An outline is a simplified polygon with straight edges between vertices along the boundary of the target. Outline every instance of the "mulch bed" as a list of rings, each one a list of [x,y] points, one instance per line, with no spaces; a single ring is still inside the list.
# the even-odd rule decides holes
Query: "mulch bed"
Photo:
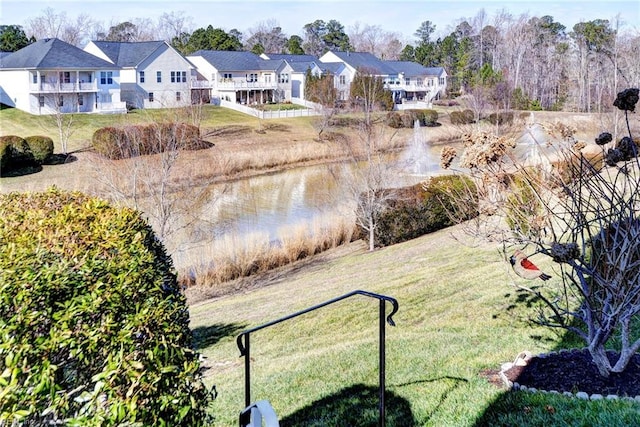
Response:
[[[549,353],[544,357],[533,356],[528,362],[526,366],[514,366],[503,373],[509,381],[540,390],[564,392],[584,392],[588,394],[615,395],[622,397],[633,397],[640,396],[640,354],[635,354],[623,373],[611,373],[608,379],[600,376],[595,365],[592,361],[589,352],[585,349],[573,349],[575,350]],[[613,364],[617,357],[616,352],[608,352],[607,355]],[[485,374],[488,380],[495,383],[495,376]]]

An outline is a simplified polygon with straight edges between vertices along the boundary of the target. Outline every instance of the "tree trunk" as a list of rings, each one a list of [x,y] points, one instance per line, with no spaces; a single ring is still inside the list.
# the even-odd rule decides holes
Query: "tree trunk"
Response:
[[[594,346],[589,346],[589,353],[591,354],[593,362],[594,362],[599,372],[602,377],[608,378],[612,370],[611,364],[607,358],[606,351],[603,345],[598,345]]]
[[[370,220],[369,225],[369,251],[374,251],[375,247],[374,245],[375,241],[374,225],[372,220]]]

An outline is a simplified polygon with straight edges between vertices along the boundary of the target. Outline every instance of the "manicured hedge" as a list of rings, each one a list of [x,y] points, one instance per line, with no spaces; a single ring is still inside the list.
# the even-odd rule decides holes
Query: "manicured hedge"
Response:
[[[36,135],[37,136],[30,136],[25,139],[33,155],[35,162],[39,164],[43,164],[53,155],[54,149],[54,144],[53,140],[49,137]]]
[[[201,141],[199,129],[195,126],[184,123],[152,123],[145,125],[133,125],[120,128],[110,127],[101,128],[95,131],[92,138],[92,143],[94,150],[104,156],[114,160],[152,154],[175,150],[194,150],[208,146]]]
[[[33,155],[27,142],[24,138],[13,135],[8,135],[4,136],[0,136],[0,166],[2,169],[9,168],[18,168],[34,164],[35,160]]]
[[[446,175],[431,178],[426,183],[404,188],[398,191],[395,198],[390,202],[387,208],[379,215],[375,238],[377,246],[386,246],[409,240],[440,229],[453,225],[458,221],[470,219],[478,214],[478,203],[475,186],[471,180],[465,177],[457,175]]]
[[[418,121],[421,126],[433,126],[437,125],[438,115],[437,111],[429,109],[420,110],[416,109],[409,110],[405,110],[401,112],[394,111],[387,114],[386,119],[386,124],[393,128],[412,128],[415,126],[415,122]]]
[[[467,109],[460,111],[454,111],[450,113],[450,119],[451,123],[455,125],[470,124],[474,123],[475,120],[475,116],[472,110]]]
[[[490,123],[496,125],[509,125],[513,123],[514,117],[514,112],[499,112],[497,113],[492,113],[486,118]]]
[[[201,379],[198,354],[193,350],[187,306],[178,286],[172,262],[150,227],[135,210],[113,207],[103,201],[77,193],[68,193],[53,189],[43,193],[9,193],[0,197],[0,283],[0,424],[100,426],[132,425],[149,426],[197,426],[206,424],[209,394]]]

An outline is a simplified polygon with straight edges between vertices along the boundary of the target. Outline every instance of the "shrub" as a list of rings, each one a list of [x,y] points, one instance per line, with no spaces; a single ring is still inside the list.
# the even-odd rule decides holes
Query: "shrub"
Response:
[[[43,193],[11,193],[0,196],[0,283],[0,373],[0,423],[32,425],[91,425],[199,426],[205,423],[209,394],[201,381],[198,354],[191,348],[192,338],[185,298],[180,292],[171,260],[147,223],[134,210],[109,206],[106,202],[77,193],[68,193],[53,189]]]
[[[398,129],[404,127],[400,113],[396,112],[397,111],[392,111],[387,114],[385,120],[386,125],[395,129]]]
[[[492,113],[486,118],[490,123],[494,125],[503,125],[507,124],[509,125],[513,123],[514,117],[514,112],[499,112],[497,113]]]
[[[105,127],[96,130],[92,137],[92,145],[94,150],[105,157],[115,160],[130,157],[130,153],[125,152],[126,142],[126,137],[123,129],[112,127]]]
[[[53,155],[54,149],[54,145],[53,141],[50,137],[44,136],[30,136],[25,139],[33,155],[35,161],[39,164],[45,163],[50,156]]]
[[[452,124],[457,125],[471,124],[475,122],[473,110],[467,109],[462,111],[454,111],[450,113],[450,119]]]
[[[391,112],[387,114],[385,121],[387,125],[393,128],[413,128],[416,121],[419,121],[421,126],[434,126],[437,124],[438,114],[436,110],[418,110],[413,109],[409,110],[405,110],[401,113],[397,112]]]
[[[26,140],[21,137],[13,135],[0,136],[0,143],[2,155],[2,168],[13,169],[31,165],[35,163],[34,157]]]
[[[456,175],[445,175],[431,178],[424,184],[419,184],[398,190],[396,197],[389,203],[387,208],[380,214],[376,231],[376,245],[385,246],[409,240],[471,218],[478,215],[478,203],[476,193],[474,184],[470,179]]]
[[[132,125],[121,128],[107,127],[96,130],[92,138],[92,144],[95,150],[102,155],[114,160],[158,153],[179,149],[193,150],[207,147],[200,139],[200,132],[198,127],[184,123],[153,123],[145,125]]]

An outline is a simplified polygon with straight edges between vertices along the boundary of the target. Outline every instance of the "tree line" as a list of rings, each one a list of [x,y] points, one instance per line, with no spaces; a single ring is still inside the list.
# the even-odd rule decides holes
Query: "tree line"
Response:
[[[202,49],[297,54],[321,55],[330,50],[369,52],[382,59],[414,61],[428,67],[443,67],[448,75],[448,90],[451,97],[482,91],[497,104],[508,108],[581,111],[600,111],[603,105],[610,105],[620,87],[640,87],[640,36],[639,31],[622,31],[624,25],[620,15],[613,20],[598,19],[578,23],[569,29],[551,16],[533,17],[526,14],[514,16],[504,10],[489,17],[482,8],[474,18],[462,19],[447,36],[434,37],[437,25],[427,20],[414,32],[415,40],[407,41],[400,33],[388,32],[379,26],[358,23],[347,29],[337,20],[316,20],[302,26],[303,35],[286,35],[275,19],[259,22],[244,33],[236,29],[226,30],[212,25],[194,29],[193,19],[182,12],[165,12],[155,22],[147,18],[104,24],[84,14],[72,19],[63,13],[47,7],[40,15],[28,20],[25,25],[0,25],[0,51],[15,51],[41,38],[56,37],[81,48],[89,39],[127,42],[157,40],[165,40],[185,56]]]

